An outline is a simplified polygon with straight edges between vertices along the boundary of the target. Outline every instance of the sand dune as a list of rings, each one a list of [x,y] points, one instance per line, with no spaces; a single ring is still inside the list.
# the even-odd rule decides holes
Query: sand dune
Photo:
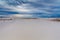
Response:
[[[0,40],[60,40],[60,22],[54,21],[50,21],[50,18],[49,20],[43,19],[14,19],[16,20],[4,21],[0,21]]]

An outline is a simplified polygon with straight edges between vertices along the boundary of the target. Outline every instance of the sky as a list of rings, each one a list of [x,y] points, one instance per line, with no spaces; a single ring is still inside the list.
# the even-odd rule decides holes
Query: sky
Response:
[[[55,17],[59,18],[60,16],[60,0],[0,0],[0,15],[6,15],[19,14],[26,14],[31,15],[35,17],[39,17],[48,18],[57,18]]]

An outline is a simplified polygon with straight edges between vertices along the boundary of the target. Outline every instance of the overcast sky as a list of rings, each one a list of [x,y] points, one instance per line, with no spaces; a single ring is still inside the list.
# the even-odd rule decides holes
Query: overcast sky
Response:
[[[0,0],[0,14],[19,14],[24,13],[25,15],[25,13],[29,14],[33,14],[33,15],[37,14],[36,17],[38,15],[40,17],[60,17],[60,8],[59,4],[60,6],[60,1],[58,0],[11,0],[13,1],[9,0]]]

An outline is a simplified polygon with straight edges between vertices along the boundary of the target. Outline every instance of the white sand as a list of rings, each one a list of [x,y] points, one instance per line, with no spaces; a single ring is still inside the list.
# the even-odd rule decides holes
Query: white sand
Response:
[[[52,21],[47,20],[43,19],[17,19],[15,20],[10,21],[6,21],[4,22],[0,21],[0,40],[60,40],[60,22]]]

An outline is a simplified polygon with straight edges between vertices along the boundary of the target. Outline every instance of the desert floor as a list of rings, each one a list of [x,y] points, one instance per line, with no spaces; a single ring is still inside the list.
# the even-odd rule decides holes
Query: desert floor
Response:
[[[9,21],[11,20],[5,21],[0,21],[0,40],[60,40],[60,22],[58,21],[59,22],[55,21],[50,21],[50,18],[49,20],[47,19],[48,20],[44,19],[16,19],[14,20],[13,20]]]

